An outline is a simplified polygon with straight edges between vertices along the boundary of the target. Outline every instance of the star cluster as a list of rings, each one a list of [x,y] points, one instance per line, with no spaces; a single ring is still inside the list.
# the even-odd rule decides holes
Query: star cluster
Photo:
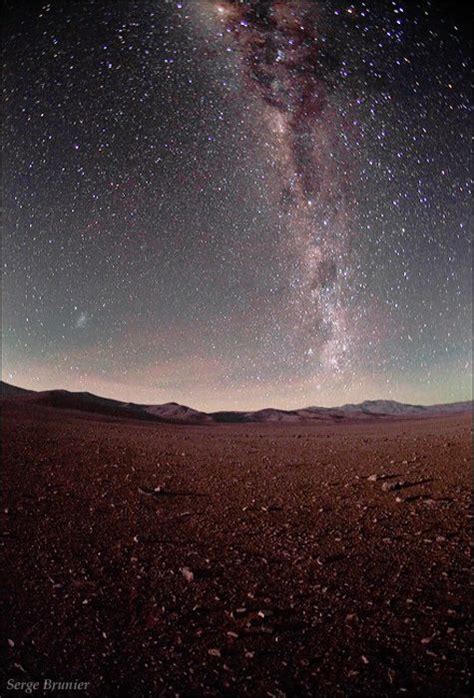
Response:
[[[84,389],[121,399],[152,402],[175,400],[205,409],[240,407],[331,405],[373,398],[389,398],[424,403],[469,398],[471,369],[470,192],[470,19],[459,9],[440,3],[239,0],[127,1],[88,0],[80,3],[7,2],[4,54],[4,103],[3,379],[26,387]]]

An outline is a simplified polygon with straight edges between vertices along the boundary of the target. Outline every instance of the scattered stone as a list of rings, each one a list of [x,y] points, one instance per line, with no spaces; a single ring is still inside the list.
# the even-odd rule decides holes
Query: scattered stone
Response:
[[[143,495],[144,496],[153,497],[160,494],[165,494],[163,486],[159,485],[152,489],[143,488],[139,486],[138,489],[139,493]]]
[[[387,492],[399,490],[403,486],[403,482],[399,481],[398,482],[394,482],[392,483],[388,482],[384,482],[381,487],[382,491]]]
[[[190,583],[194,580],[194,574],[188,567],[184,567],[180,569],[180,570],[182,574],[186,581]]]
[[[433,639],[434,635],[430,637],[426,637],[421,640],[421,644],[425,645],[430,643]]]

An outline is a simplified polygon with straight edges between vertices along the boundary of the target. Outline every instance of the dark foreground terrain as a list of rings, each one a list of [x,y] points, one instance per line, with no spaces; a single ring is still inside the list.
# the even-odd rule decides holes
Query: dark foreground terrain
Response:
[[[470,415],[439,416],[429,419],[329,425],[248,424],[200,426],[169,425],[96,416],[48,407],[6,405],[3,419],[4,443],[2,535],[6,573],[5,642],[7,652],[0,695],[16,695],[6,689],[8,679],[90,681],[88,691],[65,691],[60,695],[121,696],[393,696],[468,696],[468,523],[470,444]]]

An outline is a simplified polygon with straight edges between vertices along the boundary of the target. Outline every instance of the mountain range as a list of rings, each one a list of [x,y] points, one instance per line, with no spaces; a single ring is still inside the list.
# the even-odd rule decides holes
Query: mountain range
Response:
[[[137,404],[100,397],[88,392],[72,392],[64,390],[32,391],[0,381],[0,397],[2,401],[75,410],[117,417],[172,423],[194,424],[243,423],[306,423],[352,421],[413,417],[427,417],[439,414],[448,414],[472,411],[472,401],[432,405],[428,406],[405,404],[390,400],[368,400],[358,404],[348,404],[330,408],[313,406],[294,410],[286,410],[269,408],[252,411],[221,411],[208,413],[172,402],[155,405]]]

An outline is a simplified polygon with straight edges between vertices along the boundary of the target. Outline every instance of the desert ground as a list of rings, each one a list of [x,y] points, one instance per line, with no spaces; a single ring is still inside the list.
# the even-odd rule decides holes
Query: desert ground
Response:
[[[170,425],[93,415],[48,407],[15,405],[6,402],[3,411],[3,456],[2,540],[5,584],[3,627],[6,651],[0,695],[15,695],[6,689],[8,679],[79,681],[90,682],[86,691],[63,691],[61,695],[109,697],[202,696],[468,696],[469,592],[470,415],[326,425],[250,424],[198,426]]]

